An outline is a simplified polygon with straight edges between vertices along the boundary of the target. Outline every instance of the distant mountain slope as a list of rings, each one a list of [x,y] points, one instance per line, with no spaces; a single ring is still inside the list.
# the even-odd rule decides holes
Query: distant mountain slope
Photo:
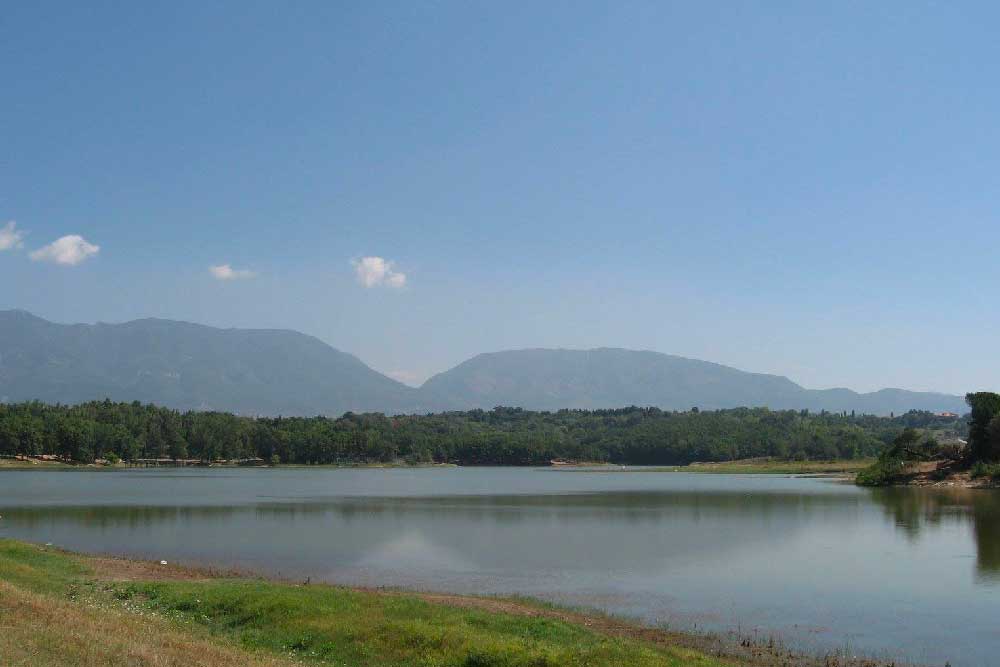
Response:
[[[745,372],[713,363],[647,351],[601,348],[590,350],[531,349],[482,354],[428,380],[421,389],[428,401],[465,408],[505,405],[541,410],[568,408],[594,409],[632,405],[679,409],[691,408],[713,409],[746,406],[766,406],[776,409],[844,410],[878,414],[900,413],[912,409],[965,412],[963,399],[957,396],[889,389],[862,395],[847,389],[808,390],[781,376]]]
[[[107,397],[115,400],[151,402],[181,409],[206,409],[268,415],[338,415],[348,410],[402,412],[420,409],[417,391],[376,372],[351,355],[339,351],[310,336],[292,331],[221,329],[183,322],[149,319],[119,324],[73,325],[55,324],[21,311],[0,311],[0,399],[8,401],[38,399],[48,402],[74,403]]]
[[[965,412],[962,397],[891,389],[861,395],[848,389],[808,390],[781,376],[750,373],[713,363],[652,352],[605,348],[590,350],[534,349],[481,354],[429,380],[417,390],[377,373],[355,357],[335,349],[313,337],[287,330],[220,329],[177,321],[146,319],[121,324],[65,325],[52,323],[22,311],[0,311],[0,401],[38,400],[67,403],[104,399],[150,402],[180,409],[212,409],[250,415],[339,415],[347,411],[377,411],[391,414],[511,406],[540,410],[611,408],[632,405],[673,409],[766,406],[776,409],[844,410],[878,414],[901,413],[911,409]]]

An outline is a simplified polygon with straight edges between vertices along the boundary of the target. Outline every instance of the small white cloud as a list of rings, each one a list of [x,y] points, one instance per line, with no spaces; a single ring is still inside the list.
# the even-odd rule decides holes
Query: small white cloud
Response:
[[[394,263],[378,256],[368,256],[352,262],[355,268],[357,279],[360,284],[367,288],[382,286],[398,289],[406,285],[407,278],[404,273],[393,270]]]
[[[220,265],[214,265],[209,267],[209,271],[216,279],[225,281],[247,279],[255,277],[256,273],[252,271],[244,269],[233,269],[230,264],[222,264]]]
[[[15,221],[10,221],[0,228],[0,251],[23,247],[23,232],[17,231]]]
[[[78,235],[66,235],[51,243],[30,253],[30,258],[35,261],[45,261],[67,266],[74,266],[97,254],[101,250],[99,246],[88,242],[82,237]]]

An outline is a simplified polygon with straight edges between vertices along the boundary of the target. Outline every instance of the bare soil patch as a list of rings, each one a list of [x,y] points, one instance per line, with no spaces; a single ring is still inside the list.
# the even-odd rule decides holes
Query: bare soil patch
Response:
[[[932,487],[971,488],[993,488],[993,483],[987,478],[972,479],[968,469],[962,467],[960,463],[948,460],[928,461],[908,464],[907,469],[902,478],[901,485]]]
[[[227,577],[246,577],[246,573],[231,571],[168,564],[164,565],[156,561],[147,561],[113,557],[85,557],[84,562],[91,568],[94,578],[99,581],[114,582],[141,581],[206,581],[214,578]]]

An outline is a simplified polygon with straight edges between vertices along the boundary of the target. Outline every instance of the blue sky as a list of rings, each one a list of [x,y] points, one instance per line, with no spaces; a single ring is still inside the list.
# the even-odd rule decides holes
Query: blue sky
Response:
[[[0,249],[0,307],[21,307],[58,322],[122,321],[151,315],[223,326],[294,328],[312,334],[384,371],[415,383],[478,352],[533,346],[644,348],[787,375],[808,387],[901,387],[959,392],[1000,386],[998,283],[1000,235],[1000,43],[995,36],[1000,10],[994,3],[818,3],[746,2],[348,3],[304,2],[13,3],[0,17]]]

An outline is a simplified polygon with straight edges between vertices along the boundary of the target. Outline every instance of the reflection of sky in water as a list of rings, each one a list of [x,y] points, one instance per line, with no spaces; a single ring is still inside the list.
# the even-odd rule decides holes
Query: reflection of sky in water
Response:
[[[676,627],[751,628],[777,633],[810,648],[855,648],[879,654],[906,645],[908,658],[958,665],[988,664],[1000,648],[1000,634],[994,626],[1000,590],[1000,494],[896,489],[872,492],[824,480],[765,477],[635,473],[590,473],[501,469],[356,470],[292,470],[286,469],[108,473],[0,473],[0,533],[81,549],[249,568],[278,574],[372,586],[398,586],[472,593],[523,593],[565,603],[593,606]]]

